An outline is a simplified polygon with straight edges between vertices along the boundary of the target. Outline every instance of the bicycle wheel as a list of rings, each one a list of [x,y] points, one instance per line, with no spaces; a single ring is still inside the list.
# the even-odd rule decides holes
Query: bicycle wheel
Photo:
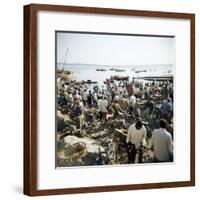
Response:
[[[116,150],[116,159],[115,159],[117,164],[127,164],[128,162],[128,155],[127,148],[123,145],[118,145],[117,149]]]
[[[154,160],[154,158],[152,150],[144,149],[143,152],[142,159],[142,163],[152,163]]]

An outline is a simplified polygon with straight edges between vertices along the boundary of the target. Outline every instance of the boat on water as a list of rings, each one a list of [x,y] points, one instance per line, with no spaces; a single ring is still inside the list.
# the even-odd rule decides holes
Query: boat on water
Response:
[[[115,69],[115,72],[125,72],[125,70],[123,69]]]
[[[129,76],[122,76],[114,75],[116,76],[112,76],[111,79],[118,81],[128,81],[129,80]]]
[[[171,81],[169,82],[173,81],[173,75],[171,74],[167,74],[169,75],[155,76],[148,76],[140,77],[140,79],[142,79],[150,81]]]
[[[135,70],[135,73],[147,72],[147,70]]]
[[[87,84],[97,84],[99,82],[96,81],[88,80],[86,81],[82,81],[82,83]]]
[[[96,71],[108,71],[105,69],[96,69]]]
[[[62,69],[58,69],[57,72],[59,74],[64,73],[62,74],[71,75],[72,73],[73,72],[66,70]]]
[[[61,71],[57,71],[57,76],[61,78],[62,80],[66,82],[70,82],[71,81],[73,77],[73,73],[71,71],[67,71],[63,70]]]
[[[57,73],[62,73],[63,71],[63,69],[57,69]]]

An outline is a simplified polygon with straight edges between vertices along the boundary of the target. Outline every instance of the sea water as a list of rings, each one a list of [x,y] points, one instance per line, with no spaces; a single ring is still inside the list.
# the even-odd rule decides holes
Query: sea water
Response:
[[[78,81],[85,81],[89,80],[93,81],[97,81],[99,86],[103,85],[105,80],[110,78],[112,76],[129,76],[129,80],[132,80],[132,78],[136,78],[135,79],[143,77],[149,77],[160,76],[173,75],[173,65],[171,64],[151,65],[147,65],[117,66],[100,65],[82,64],[62,64],[61,63],[57,64],[57,69],[64,69],[73,73],[73,79],[77,80]],[[113,70],[109,70],[111,69],[124,70],[126,71],[121,72]],[[102,69],[107,71],[97,71],[97,69]],[[142,72],[137,73],[135,73],[139,70]],[[145,72],[144,72],[141,70],[145,70]]]

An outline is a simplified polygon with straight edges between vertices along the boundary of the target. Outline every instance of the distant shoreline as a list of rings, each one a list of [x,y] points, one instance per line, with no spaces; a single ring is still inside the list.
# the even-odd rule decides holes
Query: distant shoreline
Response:
[[[113,65],[104,64],[106,65],[102,64],[95,64],[79,63],[64,63],[58,62],[57,64],[57,68],[60,65],[64,66],[75,65],[89,66],[94,67],[116,67],[114,68],[119,67],[149,67],[156,66],[154,67],[159,66],[157,67],[161,66],[165,67],[169,66],[167,67],[172,66],[173,68],[173,64],[149,64],[151,65],[147,64],[129,64],[125,65],[127,64],[122,65],[118,64],[111,64]]]

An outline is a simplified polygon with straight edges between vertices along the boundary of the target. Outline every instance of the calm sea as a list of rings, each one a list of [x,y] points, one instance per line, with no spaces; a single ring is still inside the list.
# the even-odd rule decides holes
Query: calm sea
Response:
[[[58,69],[62,69],[64,67],[65,70],[73,72],[73,78],[77,80],[78,81],[83,81],[81,80],[88,81],[86,80],[97,81],[99,86],[100,85],[104,85],[103,84],[104,81],[112,76],[116,75],[123,76],[129,76],[129,80],[132,80],[133,77],[138,78],[146,76],[155,76],[172,75],[173,73],[173,65],[148,65],[128,66],[108,66],[100,65],[102,66],[97,65],[77,64],[57,64]],[[120,70],[126,70],[122,72],[118,72],[110,69],[114,69],[112,68]],[[96,71],[96,69],[103,69],[107,71]],[[139,70],[145,70],[145,72],[143,72],[135,73]]]

